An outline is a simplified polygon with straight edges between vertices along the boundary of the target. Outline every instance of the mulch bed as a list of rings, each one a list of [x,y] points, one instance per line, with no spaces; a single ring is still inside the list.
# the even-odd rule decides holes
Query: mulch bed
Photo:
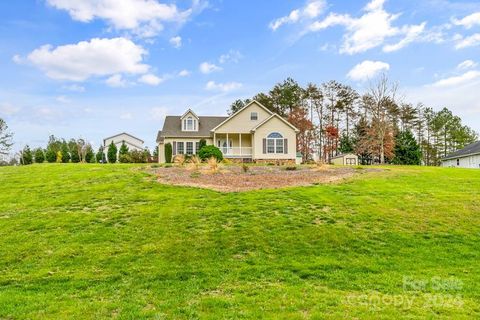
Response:
[[[237,192],[261,189],[271,189],[295,186],[306,186],[316,184],[323,184],[337,182],[350,178],[357,174],[376,169],[359,169],[352,167],[335,167],[327,166],[321,167],[311,166],[302,166],[290,171],[286,167],[276,166],[248,166],[248,171],[244,172],[241,165],[229,165],[221,166],[218,172],[212,173],[208,166],[202,165],[197,169],[186,166],[179,166],[152,168],[151,171],[156,175],[158,182],[171,185],[187,186],[211,189],[222,192]]]

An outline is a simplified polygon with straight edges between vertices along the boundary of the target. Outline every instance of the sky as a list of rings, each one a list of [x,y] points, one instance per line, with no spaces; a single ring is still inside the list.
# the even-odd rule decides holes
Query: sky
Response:
[[[231,1],[223,0],[24,0],[0,2],[0,114],[14,134],[15,151],[27,144],[32,147],[45,146],[50,134],[65,138],[84,138],[98,148],[104,138],[122,132],[127,132],[144,140],[147,147],[154,148],[157,131],[162,127],[165,115],[179,115],[191,107],[198,115],[224,115],[232,102],[270,89],[276,83],[292,77],[302,85],[312,82],[317,84],[334,79],[364,92],[379,74],[386,73],[391,80],[399,83],[399,91],[404,100],[415,104],[421,102],[438,110],[446,106],[462,118],[466,124],[480,132],[480,2],[437,0],[375,0],[369,1],[311,0],[306,1],[254,0]]]

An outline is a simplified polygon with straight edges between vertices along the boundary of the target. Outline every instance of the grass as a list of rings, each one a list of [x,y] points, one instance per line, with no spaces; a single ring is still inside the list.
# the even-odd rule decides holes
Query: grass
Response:
[[[45,165],[0,168],[0,319],[143,319],[259,319],[418,318],[479,318],[480,311],[480,171],[448,168],[390,167],[384,172],[366,174],[342,184],[224,194],[207,190],[159,185],[137,165]]]

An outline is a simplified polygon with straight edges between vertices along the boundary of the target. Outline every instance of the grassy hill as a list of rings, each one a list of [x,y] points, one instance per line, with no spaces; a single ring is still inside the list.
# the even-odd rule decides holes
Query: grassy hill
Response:
[[[479,318],[480,313],[480,170],[392,167],[381,173],[369,173],[343,184],[225,194],[207,190],[160,185],[139,167],[132,165],[46,165],[0,168],[0,319],[65,318],[178,319],[207,318],[256,319],[260,318],[285,319],[392,318]]]

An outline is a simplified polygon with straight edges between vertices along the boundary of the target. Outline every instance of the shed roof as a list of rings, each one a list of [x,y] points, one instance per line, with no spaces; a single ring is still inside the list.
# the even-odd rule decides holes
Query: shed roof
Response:
[[[480,154],[480,141],[476,142],[468,145],[464,148],[455,152],[450,154],[441,160],[448,160],[454,158],[460,158],[472,155],[479,154]]]

